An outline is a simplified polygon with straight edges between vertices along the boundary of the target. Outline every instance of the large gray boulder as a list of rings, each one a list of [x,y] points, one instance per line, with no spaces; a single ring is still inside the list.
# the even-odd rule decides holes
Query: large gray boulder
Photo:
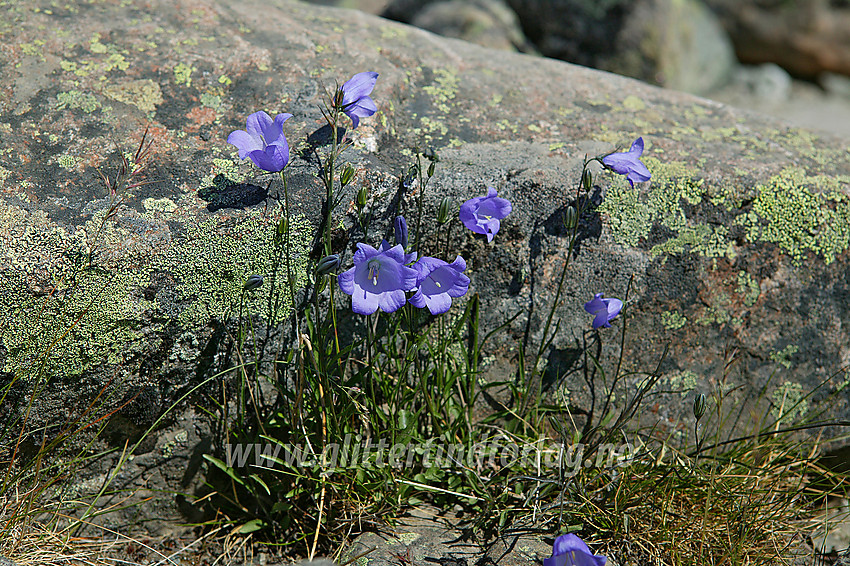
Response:
[[[730,379],[775,401],[776,414],[831,376],[839,376],[794,410],[813,412],[848,383],[842,372],[850,360],[848,249],[850,242],[850,154],[847,140],[821,136],[699,98],[553,60],[490,50],[356,12],[274,0],[170,2],[153,0],[138,4],[90,3],[35,9],[27,2],[5,3],[0,23],[7,47],[0,56],[5,85],[0,92],[0,233],[6,245],[0,251],[0,370],[6,381],[20,376],[1,411],[22,414],[38,372],[51,379],[31,417],[36,425],[72,418],[102,390],[109,390],[107,409],[117,409],[103,438],[114,446],[136,441],[178,399],[204,400],[192,390],[218,367],[225,325],[238,311],[240,291],[247,275],[276,270],[267,260],[279,212],[274,199],[260,200],[270,180],[239,158],[225,140],[253,111],[292,112],[287,128],[293,147],[322,128],[322,90],[367,69],[381,73],[373,96],[380,110],[352,133],[355,147],[344,155],[360,171],[348,197],[365,185],[378,223],[394,217],[399,177],[409,168],[412,148],[432,146],[442,158],[425,205],[432,212],[443,195],[461,202],[494,187],[514,204],[492,244],[456,228],[451,247],[470,261],[471,292],[482,295],[482,329],[492,329],[518,311],[525,313],[491,342],[484,366],[489,377],[510,378],[523,339],[529,352],[537,347],[567,251],[561,216],[571,201],[584,156],[609,152],[643,135],[653,182],[633,188],[612,173],[598,173],[558,315],[561,321],[543,372],[553,382],[570,367],[591,321],[581,306],[597,292],[623,297],[631,278],[623,370],[652,371],[667,345],[663,386],[707,392],[721,381],[732,351],[738,364]],[[140,447],[119,480],[154,488],[191,490],[212,437],[205,420],[184,403]],[[322,197],[310,151],[294,151],[289,186],[301,219],[291,228],[302,282]],[[154,144],[152,166],[111,215],[100,172],[113,178],[119,157],[135,148],[146,128]],[[269,283],[252,299],[251,312],[276,329],[290,307],[268,308]],[[661,431],[680,429],[681,396],[663,401]],[[176,517],[173,499],[133,508],[143,519]],[[616,359],[622,322],[603,332],[606,368]],[[569,380],[562,386],[576,404],[584,402],[582,382]],[[220,173],[243,185],[236,194],[214,179]],[[339,249],[350,263],[352,243],[340,238]],[[846,400],[829,414],[847,416]],[[337,218],[348,229],[351,216]]]

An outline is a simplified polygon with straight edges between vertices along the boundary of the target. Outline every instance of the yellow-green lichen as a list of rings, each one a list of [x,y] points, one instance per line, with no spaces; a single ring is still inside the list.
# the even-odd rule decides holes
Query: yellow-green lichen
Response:
[[[771,413],[777,420],[781,420],[785,422],[794,421],[796,418],[804,416],[808,411],[808,403],[804,396],[802,384],[794,382],[786,381],[773,392],[771,397],[772,405]]]
[[[690,370],[683,370],[674,374],[673,374],[668,378],[671,389],[685,393],[694,389],[700,380],[700,375]]]
[[[216,110],[220,107],[221,103],[221,97],[215,94],[204,92],[200,97],[200,101],[202,106]]]
[[[422,87],[422,91],[429,95],[435,107],[441,112],[447,114],[450,112],[450,103],[456,96],[458,87],[460,80],[456,69],[443,68],[434,70],[434,79],[433,84]]]
[[[135,80],[108,86],[103,89],[103,94],[117,101],[135,106],[147,113],[152,113],[156,111],[158,105],[163,102],[163,98],[160,87],[158,84],[150,80]]]
[[[150,213],[172,213],[177,209],[177,205],[172,200],[168,198],[154,199],[156,198],[145,198],[142,202],[143,207]]]
[[[245,306],[253,315],[268,320],[282,320],[291,307],[288,297],[287,271],[283,261],[277,262],[274,238],[280,211],[267,214],[262,210],[246,211],[246,218],[228,226],[223,226],[214,218],[195,226],[187,226],[187,237],[178,242],[154,262],[154,267],[166,270],[181,281],[170,296],[156,297],[159,308],[187,324],[194,324],[214,318],[221,318],[238,308],[243,286],[248,276],[255,274],[264,275],[265,284],[245,297]],[[292,248],[290,268],[297,287],[303,286],[306,279],[307,249],[311,227],[304,217],[293,217],[290,223]],[[279,301],[270,300],[270,295],[280,297]],[[275,306],[269,311],[270,304]]]
[[[732,260],[736,254],[733,243],[727,239],[728,229],[724,226],[701,224],[683,227],[677,236],[669,239],[663,243],[655,246],[649,251],[652,256],[679,254],[686,252],[694,253],[709,258],[727,257]]]
[[[57,159],[57,163],[61,169],[71,170],[75,168],[78,161],[78,158],[74,156],[66,154],[62,154]]]
[[[628,95],[623,101],[623,107],[628,110],[633,111],[639,111],[644,110],[646,106],[643,100],[633,95]]]
[[[647,237],[654,224],[658,223],[677,232],[683,231],[690,225],[681,207],[682,200],[692,204],[699,204],[705,191],[702,180],[694,178],[695,171],[678,162],[663,163],[655,158],[648,157],[643,160],[652,174],[653,178],[645,194],[641,195],[640,191],[630,186],[623,178],[616,176],[612,180],[599,211],[608,215],[613,237],[618,244],[635,247],[643,239]],[[703,231],[684,237],[690,240],[697,240],[709,237],[711,233]],[[711,248],[716,253],[722,253],[716,248],[725,248],[715,242],[712,246],[706,245],[705,249]]]
[[[822,256],[826,264],[832,263],[837,255],[845,251],[850,243],[850,201],[845,195],[835,192],[826,176],[810,177],[802,168],[788,168],[759,187],[750,214],[739,216],[735,222],[745,227],[748,240],[775,243],[799,265],[809,252]]]
[[[241,218],[221,223],[215,217],[198,225],[187,223],[187,233],[172,241],[160,216],[172,209],[169,199],[146,199],[147,215],[105,220],[106,206],[83,225],[70,231],[51,222],[44,211],[29,211],[0,202],[0,234],[11,244],[0,250],[0,264],[5,266],[0,282],[0,341],[8,352],[2,371],[29,373],[42,364],[50,375],[77,375],[97,366],[132,362],[140,352],[150,350],[161,328],[177,319],[187,328],[199,328],[212,317],[222,317],[238,308],[242,286],[247,275],[258,273],[268,276],[265,285],[247,297],[243,307],[256,318],[280,320],[290,309],[283,257],[273,239],[281,210],[247,211]],[[291,222],[290,270],[297,287],[306,281],[306,251],[309,244],[309,224],[301,217]],[[156,297],[146,297],[144,293],[157,273],[167,273],[174,284],[160,287]],[[270,294],[280,294],[281,302],[269,301]]]
[[[70,90],[72,91],[62,92],[57,95],[57,109],[69,108],[72,109],[79,109],[88,114],[92,113],[100,107],[100,103],[94,95],[76,90]]]
[[[687,318],[679,312],[671,311],[663,311],[661,314],[661,322],[665,329],[676,330],[684,326],[687,322]]]
[[[788,369],[792,366],[791,357],[799,351],[799,347],[795,345],[788,345],[783,350],[772,352],[770,355],[770,359]]]
[[[750,274],[745,271],[739,271],[737,279],[738,293],[743,296],[744,305],[749,307],[755,304],[761,292],[759,284]]]
[[[196,69],[184,63],[180,63],[175,66],[174,71],[175,83],[179,85],[183,84],[188,87],[191,86],[191,74]]]

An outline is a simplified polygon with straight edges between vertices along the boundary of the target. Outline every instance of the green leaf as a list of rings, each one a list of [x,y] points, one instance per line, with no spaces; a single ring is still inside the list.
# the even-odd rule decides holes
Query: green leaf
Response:
[[[242,479],[237,474],[232,467],[228,467],[220,460],[208,454],[204,454],[203,458],[210,462],[224,472],[235,481],[241,485],[247,487]]]
[[[240,534],[246,534],[258,531],[266,527],[266,523],[259,519],[254,519],[244,524],[236,531]]]

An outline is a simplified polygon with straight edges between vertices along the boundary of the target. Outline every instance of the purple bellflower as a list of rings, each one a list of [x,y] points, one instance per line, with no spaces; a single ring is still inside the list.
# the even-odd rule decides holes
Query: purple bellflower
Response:
[[[592,554],[587,545],[576,535],[571,533],[557,537],[553,546],[553,554],[551,558],[545,558],[543,561],[543,566],[604,566],[607,561],[607,557]]]
[[[466,268],[466,261],[459,255],[450,265],[442,260],[430,257],[423,257],[412,266],[418,272],[417,281],[418,288],[415,293],[408,301],[417,308],[428,307],[429,311],[434,315],[442,314],[448,311],[451,306],[453,297],[460,297],[467,293],[470,281],[469,277],[462,273]]]
[[[228,137],[227,142],[237,147],[240,159],[250,158],[259,168],[268,172],[278,172],[284,169],[289,161],[289,146],[283,131],[283,123],[293,115],[286,113],[278,114],[273,121],[265,111],[260,111],[250,115],[247,119],[247,131],[239,130],[232,132]]]
[[[644,143],[642,137],[638,137],[633,143],[629,151],[627,152],[612,153],[602,158],[603,165],[618,174],[625,175],[633,188],[635,182],[641,182],[650,181],[651,175],[646,166],[639,160],[644,150]]]
[[[355,75],[350,79],[338,90],[335,102],[336,107],[348,116],[352,122],[352,130],[358,127],[360,118],[371,116],[377,111],[377,107],[370,96],[379,75],[377,72],[362,72]]]
[[[400,245],[392,247],[382,244],[379,250],[363,243],[357,243],[358,250],[354,254],[354,267],[338,275],[338,283],[342,291],[352,296],[352,310],[358,314],[369,315],[379,309],[388,313],[393,312],[406,303],[406,293],[415,287],[417,279],[417,271],[404,265],[406,257]]]
[[[593,328],[597,329],[601,327],[611,327],[610,323],[621,311],[623,304],[621,300],[615,298],[605,299],[602,293],[597,293],[592,300],[585,303],[584,307],[587,312],[595,317],[592,323]]]
[[[508,200],[497,196],[497,191],[489,186],[487,195],[483,197],[476,197],[465,202],[460,208],[459,217],[463,224],[473,232],[486,235],[489,243],[500,229],[500,220],[508,216],[512,210],[512,205]]]

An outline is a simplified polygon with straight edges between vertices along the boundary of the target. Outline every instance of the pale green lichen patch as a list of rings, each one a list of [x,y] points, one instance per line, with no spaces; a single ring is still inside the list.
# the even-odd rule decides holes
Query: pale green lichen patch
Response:
[[[180,63],[175,66],[174,71],[174,77],[176,85],[184,85],[188,87],[191,86],[191,74],[196,69],[184,63]]]
[[[725,257],[732,260],[736,257],[735,247],[732,242],[727,239],[729,229],[724,226],[700,224],[681,228],[679,234],[661,244],[655,245],[650,251],[651,256],[660,256],[690,252],[709,258]]]
[[[845,251],[850,243],[850,200],[843,194],[835,192],[835,181],[823,176],[810,177],[800,168],[788,168],[759,187],[750,214],[739,216],[735,222],[745,227],[748,240],[775,243],[798,264],[803,260],[808,252],[822,256],[826,264],[832,263],[837,255]]]
[[[772,352],[770,355],[770,359],[788,369],[792,366],[792,362],[790,358],[799,351],[799,347],[795,345],[788,345],[783,350]]]
[[[135,106],[147,113],[152,113],[156,111],[158,105],[163,102],[163,98],[160,87],[158,84],[150,80],[136,80],[108,86],[103,89],[103,94],[117,101]]]
[[[460,80],[456,69],[450,68],[444,68],[434,70],[434,79],[433,84],[422,87],[422,91],[431,96],[432,102],[439,111],[446,114],[450,112],[450,103],[456,96]]]
[[[761,292],[759,284],[750,274],[745,271],[739,271],[737,278],[737,290],[739,294],[743,296],[743,301],[744,305],[749,307],[755,304]]]
[[[648,237],[654,226],[661,226],[673,231],[674,235],[663,242],[653,246],[650,252],[654,257],[688,252],[711,258],[735,258],[736,250],[726,226],[696,222],[686,216],[684,206],[706,204],[723,207],[727,212],[736,213],[742,204],[743,197],[731,181],[721,186],[706,187],[702,179],[694,178],[695,171],[681,163],[674,162],[666,164],[647,156],[644,160],[653,176],[650,186],[632,189],[622,177],[613,178],[599,211],[607,214],[613,237],[618,244],[635,247]],[[750,211],[738,215],[732,222],[743,227],[749,242],[773,242],[798,265],[810,252],[822,256],[826,264],[831,263],[850,246],[850,200],[844,192],[850,180],[840,176],[808,175],[802,168],[787,168],[747,195],[753,195]],[[754,300],[751,287],[745,294],[747,300]]]
[[[619,245],[637,246],[640,241],[648,236],[654,224],[658,223],[677,232],[683,231],[689,228],[689,224],[681,205],[682,200],[692,204],[699,204],[705,191],[702,180],[693,178],[695,172],[682,163],[674,162],[665,164],[656,159],[650,157],[643,159],[654,178],[645,193],[629,185],[624,178],[617,176],[613,178],[599,211],[608,215],[614,239]],[[703,231],[682,237],[687,240],[694,240],[711,236]],[[707,243],[705,247],[714,249],[714,253],[723,253]],[[673,247],[678,249],[674,242]]]
[[[676,330],[683,327],[687,322],[687,318],[679,312],[673,311],[663,311],[661,314],[661,322],[663,327],[669,330]]]
[[[154,269],[166,270],[181,280],[172,295],[157,298],[159,308],[189,325],[215,318],[221,318],[238,308],[243,286],[249,275],[264,275],[264,285],[245,296],[245,306],[255,316],[268,320],[281,320],[289,311],[287,272],[283,259],[278,261],[274,238],[280,212],[265,214],[262,210],[246,211],[246,218],[231,225],[222,225],[214,218],[195,226],[187,225],[187,237],[174,245],[168,252],[154,261]],[[306,282],[306,268],[307,248],[312,228],[305,218],[297,216],[290,223],[292,249],[290,255],[290,269],[298,289]],[[279,297],[280,301],[270,300],[270,295]],[[270,312],[269,304],[274,305]]]
[[[683,370],[669,376],[667,379],[671,389],[682,393],[686,393],[696,388],[701,378],[698,374],[691,370]]]
[[[160,216],[176,208],[169,199],[145,199],[146,214],[103,221],[106,208],[97,212],[86,224],[70,231],[51,222],[44,211],[28,211],[0,202],[0,236],[10,244],[0,250],[0,262],[5,268],[0,283],[0,341],[8,352],[3,370],[28,374],[41,366],[52,375],[77,375],[104,364],[120,364],[136,359],[139,353],[154,348],[158,331],[176,319],[187,328],[198,328],[214,317],[221,318],[236,313],[244,280],[252,273],[265,274],[267,283],[247,296],[243,306],[254,318],[279,320],[290,311],[284,255],[273,239],[281,210],[249,211],[235,220],[222,222],[215,217],[199,225],[189,222],[188,233],[172,241]],[[291,224],[290,270],[297,289],[306,282],[306,261],[310,227],[304,218],[295,218]],[[144,290],[152,284],[157,273],[166,273],[177,283],[159,288],[155,298],[145,298]],[[270,301],[270,296],[280,295],[281,301]]]
[[[64,154],[57,157],[56,161],[60,168],[68,170],[73,170],[76,166],[78,161],[77,157],[70,155]]]
[[[88,114],[89,114],[100,108],[100,103],[94,95],[76,90],[70,90],[72,91],[62,92],[57,95],[57,109],[69,108],[72,109],[79,109]]]
[[[803,388],[802,383],[786,381],[774,391],[771,397],[772,404],[771,413],[777,420],[781,420],[785,422],[793,421],[797,418],[802,417],[808,412],[808,403],[803,392]]]
[[[177,205],[172,200],[168,198],[154,199],[156,198],[145,198],[142,202],[143,207],[150,213],[172,213],[177,209]]]

